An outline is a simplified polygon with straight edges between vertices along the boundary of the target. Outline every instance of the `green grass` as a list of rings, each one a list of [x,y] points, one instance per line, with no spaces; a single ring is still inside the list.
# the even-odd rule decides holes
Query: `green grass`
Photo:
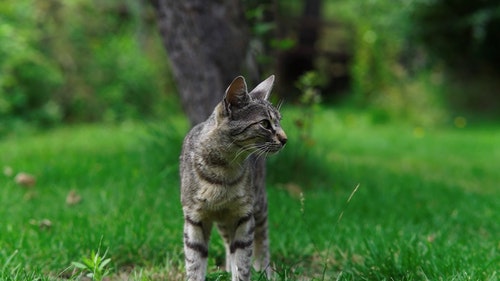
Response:
[[[268,182],[270,233],[276,280],[497,280],[500,266],[499,242],[500,224],[500,127],[471,125],[461,130],[453,127],[428,130],[397,124],[374,125],[366,115],[321,109],[316,113],[309,140],[300,140],[300,131],[293,122],[302,113],[295,108],[284,109],[284,126],[290,140],[283,152],[271,158],[268,164]],[[154,126],[134,123],[117,126],[94,125],[65,128],[28,136],[12,136],[0,141],[0,167],[11,167],[16,172],[30,172],[38,178],[32,189],[19,187],[14,181],[14,176],[0,176],[0,280],[51,280],[59,278],[72,278],[72,262],[80,262],[95,253],[106,253],[112,280],[183,280],[182,217],[179,200],[177,162],[180,142],[186,127],[184,121],[175,119],[167,124]],[[230,280],[216,268],[225,253],[219,235],[213,235],[210,251],[209,280]],[[65,198],[72,189],[83,199],[78,204],[68,205]]]

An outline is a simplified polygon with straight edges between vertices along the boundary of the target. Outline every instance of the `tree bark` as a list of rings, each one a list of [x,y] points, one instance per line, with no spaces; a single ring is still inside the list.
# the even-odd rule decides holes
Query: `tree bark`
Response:
[[[239,1],[229,0],[152,0],[159,16],[159,26],[170,61],[171,66],[181,99],[182,106],[192,125],[202,122],[209,116],[218,102],[222,99],[225,90],[235,76],[242,74],[246,58],[249,41],[249,34],[242,8]]]

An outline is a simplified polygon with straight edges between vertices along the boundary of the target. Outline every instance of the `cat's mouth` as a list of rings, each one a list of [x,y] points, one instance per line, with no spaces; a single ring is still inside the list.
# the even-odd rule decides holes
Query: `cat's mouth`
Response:
[[[274,142],[270,143],[269,145],[270,153],[274,154],[278,152],[282,149],[283,149],[287,142],[287,137],[283,130],[279,130],[275,138]]]

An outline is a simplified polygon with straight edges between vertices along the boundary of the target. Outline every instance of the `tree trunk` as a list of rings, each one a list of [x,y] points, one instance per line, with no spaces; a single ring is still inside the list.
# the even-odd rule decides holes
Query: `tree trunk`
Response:
[[[160,29],[168,55],[181,99],[182,106],[192,125],[202,122],[209,116],[218,102],[222,99],[225,90],[235,76],[242,74],[249,43],[249,34],[240,1],[228,0],[215,1],[211,0],[151,0],[158,11]]]

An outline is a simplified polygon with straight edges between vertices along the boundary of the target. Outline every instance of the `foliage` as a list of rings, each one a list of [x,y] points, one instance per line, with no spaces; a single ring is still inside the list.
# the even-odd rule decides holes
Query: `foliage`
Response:
[[[295,110],[301,113],[290,116],[283,115],[284,120],[282,125],[288,135],[289,143],[286,145],[294,148],[286,154],[288,159],[282,161],[288,165],[273,163],[280,160],[276,158],[272,158],[270,162],[272,166],[279,165],[280,169],[274,173],[269,175],[273,181],[284,183],[288,181],[291,182],[299,180],[303,178],[302,173],[308,171],[314,171],[318,173],[322,170],[315,162],[317,155],[315,148],[317,141],[312,133],[316,126],[316,116],[321,108],[321,93],[319,89],[323,82],[320,76],[317,72],[311,71],[302,75],[298,80],[295,85],[300,92],[299,102]],[[277,107],[281,107],[280,103]]]
[[[21,117],[30,122],[38,122],[42,125],[49,125],[55,122],[59,122],[62,117],[58,107],[54,102],[51,94],[64,83],[62,73],[54,62],[39,50],[37,43],[41,36],[40,32],[35,28],[34,15],[25,10],[29,9],[26,3],[14,3],[3,1],[0,5],[1,16],[0,21],[0,119],[8,121],[0,123],[0,134],[8,130],[12,120]]]
[[[418,47],[413,36],[413,25],[412,16],[418,1],[340,1],[329,4],[327,16],[338,20],[352,27],[354,31],[353,49],[353,60],[351,64],[352,93],[351,102],[358,107],[367,108],[373,112],[373,118],[379,122],[386,122],[390,120],[405,120],[425,126],[434,126],[446,122],[448,118],[443,92],[446,86],[443,78],[436,78],[443,75],[443,69],[429,62],[422,49]]]
[[[437,0],[433,1],[421,1],[416,8],[414,19],[416,23],[416,29],[419,37],[431,52],[452,67],[463,69],[473,70],[487,66],[492,69],[500,69],[500,55],[498,51],[500,47],[500,39],[497,35],[500,27],[500,6],[497,1],[492,0],[480,1],[452,0]]]
[[[24,122],[44,126],[49,126],[63,122],[95,121],[99,120],[114,121],[157,115],[165,110],[165,90],[171,86],[166,64],[166,58],[158,34],[153,10],[148,6],[130,1],[96,1],[92,0],[70,1],[53,0],[47,1],[33,0],[9,1],[0,2],[0,11],[3,15],[0,19],[0,118],[4,121],[0,126],[0,136],[20,122]]]
[[[500,38],[497,33],[500,28],[500,6],[498,2],[493,0],[479,1],[453,0],[438,0],[434,1],[420,1],[412,18],[415,23],[414,32],[431,57],[444,65],[447,73],[447,83],[451,86],[446,97],[453,105],[482,113],[487,112],[498,114],[500,106],[498,75],[500,75]]]
[[[265,73],[266,72],[273,71],[276,63],[276,54],[277,52],[289,50],[296,45],[295,39],[291,38],[278,38],[277,34],[279,27],[276,21],[272,14],[275,8],[272,3],[266,1],[256,0],[243,0],[245,15],[251,32],[252,38],[250,45],[251,52],[258,65],[256,67],[260,71]]]
[[[400,119],[410,120],[416,124],[431,126],[442,124],[449,120],[449,110],[469,109],[494,112],[500,105],[500,100],[497,95],[499,86],[496,77],[498,73],[498,44],[497,30],[499,19],[499,7],[497,1],[440,0],[432,1],[417,0],[403,1],[372,1],[365,0],[325,2],[325,17],[336,20],[353,28],[353,59],[351,64],[352,94],[351,100],[354,105],[374,110],[374,118],[379,120]]]
[[[111,272],[109,268],[109,263],[111,262],[111,258],[106,258],[107,250],[101,257],[99,250],[96,253],[93,249],[89,257],[82,257],[81,261],[71,263],[74,268],[82,272],[85,276],[97,281],[101,281],[104,277],[109,276]]]
[[[299,102],[300,107],[303,113],[299,119],[295,120],[295,124],[302,132],[299,134],[300,140],[306,143],[311,142],[311,134],[314,124],[314,112],[318,110],[318,106],[320,105],[321,101],[321,95],[318,87],[322,85],[321,78],[317,72],[311,71],[307,72],[300,77],[296,83],[296,87],[301,91]]]
[[[346,102],[356,107],[370,110],[378,123],[393,120],[402,120],[426,127],[432,127],[449,122],[453,110],[462,111],[464,107],[483,111],[498,112],[500,100],[497,96],[499,85],[497,77],[498,52],[496,31],[499,5],[494,1],[438,0],[434,1],[416,0],[376,1],[369,0],[353,1],[341,0],[337,1],[323,1],[322,15],[324,20],[319,25],[321,37],[316,47],[318,55],[314,63],[315,71],[325,76],[327,82],[333,77],[334,70],[344,71],[340,61],[330,63],[324,54],[330,53],[348,56],[350,87]],[[273,6],[281,8],[278,14],[267,2],[247,0],[248,13],[254,32],[264,47],[261,64],[269,67],[273,61],[296,43],[297,31],[300,27],[297,22],[305,5],[300,1],[279,1]],[[323,90],[325,96],[333,94]]]

